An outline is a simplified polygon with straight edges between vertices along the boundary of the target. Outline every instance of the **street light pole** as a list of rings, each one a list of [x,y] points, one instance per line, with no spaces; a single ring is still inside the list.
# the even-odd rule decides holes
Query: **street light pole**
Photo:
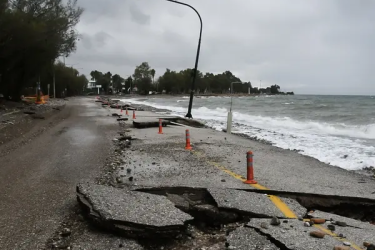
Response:
[[[187,118],[193,118],[191,113],[193,98],[195,90],[195,83],[198,65],[200,50],[201,40],[203,23],[200,15],[196,9],[190,5],[178,1],[172,0],[165,0],[167,1],[175,3],[182,5],[184,5],[194,10],[198,16],[200,21],[200,31],[198,45],[195,63],[195,67],[193,72],[193,76],[191,88],[190,99],[188,109],[188,111],[186,115]]]

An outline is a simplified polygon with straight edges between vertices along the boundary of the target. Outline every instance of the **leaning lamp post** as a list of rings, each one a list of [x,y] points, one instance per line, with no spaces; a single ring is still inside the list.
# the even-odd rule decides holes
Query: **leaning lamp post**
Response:
[[[191,112],[193,100],[193,98],[195,90],[195,83],[197,71],[198,64],[199,58],[201,41],[202,31],[202,26],[203,26],[201,17],[197,10],[195,8],[188,4],[173,0],[165,0],[167,1],[182,5],[186,6],[194,10],[198,16],[200,21],[200,31],[198,45],[195,63],[195,66],[192,77],[192,82],[191,87],[190,98],[189,102],[188,111],[186,115],[187,118],[193,118]]]

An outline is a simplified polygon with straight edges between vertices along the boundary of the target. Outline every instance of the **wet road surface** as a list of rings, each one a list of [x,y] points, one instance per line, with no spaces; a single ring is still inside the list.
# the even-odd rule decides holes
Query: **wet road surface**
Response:
[[[86,98],[72,98],[61,112],[55,115],[66,117],[26,145],[20,147],[5,156],[0,156],[0,249],[43,249],[48,238],[52,236],[59,224],[63,219],[76,204],[76,197],[75,188],[77,183],[94,179],[98,174],[110,150],[111,140],[118,127],[117,122],[108,116],[109,111],[105,109],[99,109],[92,99]]]

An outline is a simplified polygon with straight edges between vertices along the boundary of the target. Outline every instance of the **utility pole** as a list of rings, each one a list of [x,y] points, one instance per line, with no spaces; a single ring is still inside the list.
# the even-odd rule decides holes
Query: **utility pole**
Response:
[[[55,81],[55,77],[56,79],[55,74],[55,62],[54,60],[52,66],[54,67],[52,68],[53,72],[53,97],[56,98],[56,94]]]

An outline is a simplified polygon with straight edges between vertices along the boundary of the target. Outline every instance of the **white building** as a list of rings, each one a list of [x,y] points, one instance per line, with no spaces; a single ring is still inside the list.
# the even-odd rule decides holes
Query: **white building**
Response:
[[[94,80],[90,80],[87,86],[88,89],[91,89],[96,88],[96,81]]]

